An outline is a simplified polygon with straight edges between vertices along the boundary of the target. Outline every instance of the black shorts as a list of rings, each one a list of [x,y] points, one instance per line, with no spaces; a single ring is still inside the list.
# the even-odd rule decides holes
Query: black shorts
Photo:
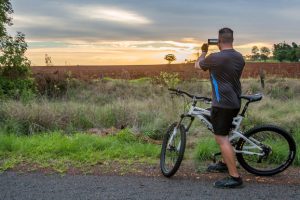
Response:
[[[239,112],[240,109],[229,109],[216,107],[212,107],[211,116],[211,121],[215,135],[221,135],[225,136],[228,135],[232,126],[232,122],[234,117],[236,117]]]

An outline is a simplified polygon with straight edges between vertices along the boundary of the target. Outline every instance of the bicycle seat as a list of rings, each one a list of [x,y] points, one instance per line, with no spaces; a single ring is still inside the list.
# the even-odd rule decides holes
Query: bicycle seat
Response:
[[[262,94],[258,93],[259,94],[249,95],[241,95],[240,97],[241,99],[245,99],[249,101],[249,102],[253,102],[260,101],[262,98]]]

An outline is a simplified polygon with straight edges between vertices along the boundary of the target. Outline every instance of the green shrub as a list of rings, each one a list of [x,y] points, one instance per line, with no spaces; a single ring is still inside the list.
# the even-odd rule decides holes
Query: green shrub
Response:
[[[214,137],[204,137],[200,139],[199,139],[198,143],[196,147],[194,155],[195,159],[199,161],[203,161],[212,159],[212,155],[215,153],[220,152],[220,150],[214,139]]]
[[[2,76],[1,78],[0,76],[0,98],[11,98],[17,100],[21,100],[28,101],[34,98],[36,92],[34,80],[30,78],[26,79],[10,79]]]
[[[161,84],[167,86],[169,88],[175,88],[180,82],[179,74],[177,73],[171,73],[165,72],[161,72],[159,76],[153,78],[153,82],[157,84]]]
[[[22,33],[18,32],[14,39],[12,36],[5,36],[1,38],[0,45],[0,53],[1,51],[0,57],[1,75],[10,78],[14,79],[15,78],[23,78],[25,79],[29,77],[31,73],[30,66],[30,61],[26,58],[25,53],[27,49],[28,45],[25,41],[25,35]]]
[[[33,80],[29,77],[31,76],[30,61],[26,58],[25,53],[27,49],[27,44],[25,41],[25,35],[19,32],[18,32],[15,38],[8,36],[2,36],[0,43],[0,98],[12,98],[18,100],[22,99],[27,100],[31,99],[34,95],[36,91],[35,89],[36,87]]]
[[[140,130],[143,134],[153,139],[157,140],[161,140],[163,137],[165,133],[170,122],[169,122],[164,119],[163,120],[163,116],[156,116],[158,117],[151,119],[153,120],[146,121],[141,125]],[[140,120],[144,119],[146,118],[143,118]]]

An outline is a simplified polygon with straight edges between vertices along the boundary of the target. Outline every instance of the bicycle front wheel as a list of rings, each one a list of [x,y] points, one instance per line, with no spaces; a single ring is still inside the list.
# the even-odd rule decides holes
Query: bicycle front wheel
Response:
[[[183,158],[185,149],[186,141],[186,132],[184,127],[181,123],[177,128],[177,123],[178,122],[174,123],[168,128],[167,132],[164,137],[162,145],[160,160],[160,164],[161,172],[162,172],[164,176],[169,177],[173,176],[177,171],[178,170]]]
[[[244,135],[250,140],[248,141],[242,138],[238,141],[236,150],[241,152],[236,154],[236,156],[238,161],[244,169],[251,173],[262,176],[268,176],[272,175],[277,174],[283,171],[292,164],[296,154],[296,145],[294,140],[292,136],[287,132],[283,129],[272,125],[263,125],[265,126],[256,127],[247,131]]]

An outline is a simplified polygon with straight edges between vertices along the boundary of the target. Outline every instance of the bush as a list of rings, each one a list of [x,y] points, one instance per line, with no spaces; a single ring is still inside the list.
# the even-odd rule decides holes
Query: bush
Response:
[[[11,98],[17,100],[23,100],[27,101],[34,98],[36,90],[35,89],[35,85],[34,80],[30,78],[26,79],[14,79],[14,80],[4,77],[0,77],[0,98]]]
[[[157,84],[160,84],[168,87],[169,88],[174,88],[180,83],[179,74],[177,73],[173,73],[161,72],[160,75],[154,78],[153,77],[153,82]]]
[[[35,90],[35,85],[33,79],[31,78],[30,61],[25,57],[25,53],[27,49],[27,44],[25,41],[25,35],[21,33],[17,33],[15,38],[8,36],[1,37],[0,46],[0,98],[12,98],[17,100],[24,99],[29,99],[34,96]]]
[[[63,72],[57,71],[53,73],[49,73],[37,74],[35,77],[35,81],[37,85],[37,89],[39,93],[41,95],[53,98],[54,97],[61,97],[65,95],[70,87],[75,86],[73,87],[78,87],[78,85],[80,85],[79,81],[73,78],[72,79],[72,74],[69,72]]]
[[[0,45],[0,52],[1,50],[2,54],[0,57],[0,59],[1,75],[5,77],[13,79],[16,78],[21,78],[25,79],[29,77],[31,74],[30,65],[30,61],[26,58],[25,53],[27,49],[27,44],[25,41],[25,35],[19,32],[18,32],[15,38],[8,36],[1,38]]]

